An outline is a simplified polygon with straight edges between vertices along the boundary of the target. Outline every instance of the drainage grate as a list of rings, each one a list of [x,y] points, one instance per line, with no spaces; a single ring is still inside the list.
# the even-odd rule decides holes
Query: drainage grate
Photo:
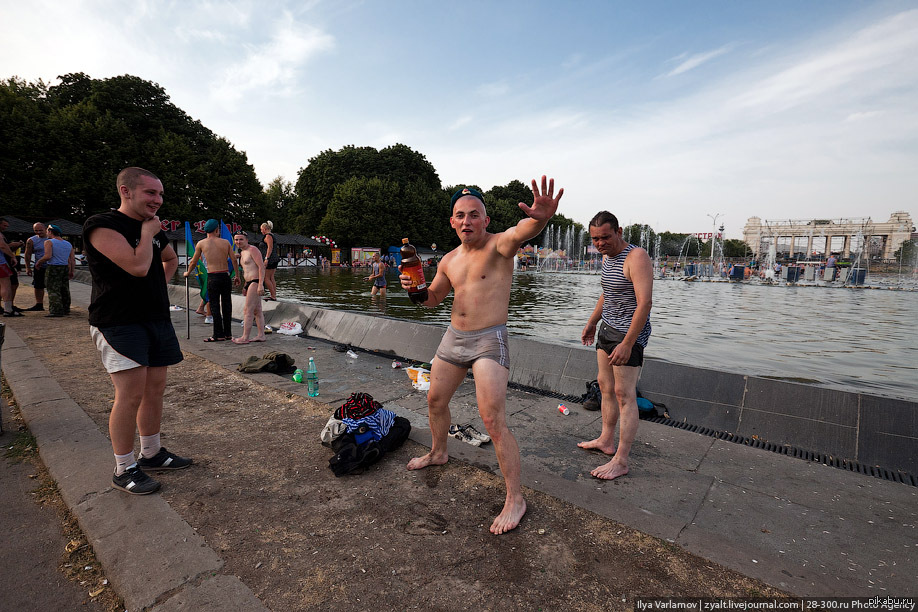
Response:
[[[657,423],[701,434],[731,442],[769,451],[812,462],[817,462],[831,467],[855,472],[881,479],[918,487],[918,477],[909,473],[882,467],[864,465],[852,460],[839,458],[828,454],[809,450],[787,445],[781,445],[771,442],[698,426],[661,417],[647,419]]]

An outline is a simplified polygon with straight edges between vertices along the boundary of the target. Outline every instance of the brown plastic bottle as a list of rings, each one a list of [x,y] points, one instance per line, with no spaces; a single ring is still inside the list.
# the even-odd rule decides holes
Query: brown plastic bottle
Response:
[[[408,238],[404,238],[401,250],[401,272],[411,277],[411,286],[408,290],[409,297],[413,303],[420,304],[426,301],[428,297],[428,293],[427,286],[423,271],[422,263],[417,254],[416,248],[410,244]]]

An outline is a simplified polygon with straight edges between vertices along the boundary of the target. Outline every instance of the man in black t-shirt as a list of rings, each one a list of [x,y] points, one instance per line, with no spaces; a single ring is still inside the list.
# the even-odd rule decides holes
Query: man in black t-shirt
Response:
[[[160,489],[160,484],[142,471],[183,469],[193,462],[169,452],[159,442],[167,366],[181,362],[182,354],[170,318],[166,279],[174,275],[178,261],[156,214],[163,202],[163,185],[150,171],[130,166],[119,173],[116,184],[121,201],[119,209],[89,217],[83,228],[87,259],[92,277],[92,293],[89,315],[92,337],[101,353],[103,364],[110,375],[115,389],[115,398],[109,421],[109,430],[116,462],[112,486],[132,494],[148,494]],[[134,449],[135,426],[140,435],[141,457],[135,462]]]

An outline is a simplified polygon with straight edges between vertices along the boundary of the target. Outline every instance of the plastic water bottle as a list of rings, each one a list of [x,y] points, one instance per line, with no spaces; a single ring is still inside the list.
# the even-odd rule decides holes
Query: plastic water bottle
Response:
[[[304,382],[303,381],[303,370],[298,368],[299,369],[296,369],[292,377],[293,382],[300,383]]]
[[[314,358],[310,357],[306,374],[307,388],[308,395],[311,397],[315,397],[319,395],[319,382],[317,369]]]

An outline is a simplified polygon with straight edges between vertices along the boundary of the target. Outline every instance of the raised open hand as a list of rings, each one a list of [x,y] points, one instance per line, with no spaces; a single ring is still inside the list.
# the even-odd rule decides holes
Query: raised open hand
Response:
[[[563,188],[560,189],[556,197],[554,197],[554,179],[549,179],[543,174],[541,181],[541,192],[535,179],[532,180],[533,204],[529,206],[521,202],[519,204],[520,209],[528,216],[537,221],[544,221],[552,217],[558,208],[558,204],[564,192]]]

